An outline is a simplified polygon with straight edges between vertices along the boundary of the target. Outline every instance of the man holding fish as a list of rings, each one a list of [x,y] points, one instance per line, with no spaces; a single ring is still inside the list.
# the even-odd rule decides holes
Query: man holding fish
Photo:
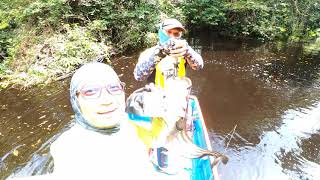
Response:
[[[183,31],[185,33],[185,29],[181,23],[177,20],[172,18],[168,18],[163,21],[160,25],[158,32],[159,43],[155,46],[145,50],[141,53],[137,63],[134,70],[134,76],[136,80],[141,81],[147,80],[149,82],[155,82],[155,71],[156,66],[164,57],[168,56],[183,57],[189,65],[193,70],[199,70],[203,68],[203,60],[200,54],[199,54],[192,49],[185,40],[181,39]]]
[[[127,112],[144,116],[152,117],[151,124],[151,130],[156,129],[162,133],[157,134],[163,137],[154,137],[154,142],[151,148],[151,155],[153,162],[162,172],[170,174],[176,173],[176,165],[179,161],[170,161],[167,159],[174,159],[177,155],[187,157],[188,159],[199,158],[207,155],[217,157],[213,163],[213,172],[218,179],[216,165],[220,159],[223,163],[227,163],[228,158],[221,153],[205,150],[195,145],[192,141],[192,118],[187,118],[187,111],[192,111],[188,106],[188,96],[190,92],[191,80],[185,76],[185,65],[189,64],[192,69],[198,70],[203,68],[203,58],[189,46],[186,41],[181,39],[182,34],[185,30],[181,23],[175,19],[166,19],[161,24],[158,32],[159,42],[157,45],[142,52],[134,69],[134,76],[136,80],[142,81],[147,79],[148,83],[145,88],[140,89],[134,92],[127,100]],[[164,121],[165,126],[159,126],[159,121]],[[184,107],[182,112],[180,107]]]

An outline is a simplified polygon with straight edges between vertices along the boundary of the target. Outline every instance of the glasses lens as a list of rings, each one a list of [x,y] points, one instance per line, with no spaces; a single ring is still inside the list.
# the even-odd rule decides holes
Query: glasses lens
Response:
[[[81,95],[86,98],[91,99],[98,98],[100,95],[101,91],[101,87],[95,86],[84,86],[80,91]]]
[[[176,32],[172,34],[174,35],[173,36],[177,38],[180,38],[181,36],[181,32]]]
[[[113,95],[117,95],[122,93],[124,89],[124,84],[122,83],[114,83],[116,84],[111,84],[107,86],[107,89],[109,93]]]
[[[171,38],[172,36],[176,38],[180,38],[182,34],[182,32],[178,30],[168,30],[167,32],[169,36],[170,34]]]
[[[85,85],[80,91],[80,93],[84,98],[89,99],[96,99],[100,97],[102,90],[103,86],[95,85]],[[118,82],[116,83],[110,84],[106,86],[106,90],[112,95],[118,95],[122,93],[124,89],[125,83],[122,82],[118,83]]]
[[[168,35],[172,37],[172,36],[176,38],[180,38],[182,34],[182,32],[178,30],[169,30],[167,31]]]

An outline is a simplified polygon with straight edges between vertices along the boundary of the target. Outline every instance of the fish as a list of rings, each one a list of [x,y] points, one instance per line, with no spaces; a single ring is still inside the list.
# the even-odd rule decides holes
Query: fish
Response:
[[[181,156],[191,159],[200,158],[202,158],[206,156],[210,156],[214,157],[214,159],[211,165],[212,167],[216,165],[221,161],[223,164],[227,164],[229,160],[229,158],[225,155],[217,151],[212,150],[204,149],[194,144],[191,138],[188,133],[187,126],[187,120],[184,118],[180,118],[177,122],[176,120],[176,125],[167,136],[166,141],[167,139],[166,144],[173,143],[180,147],[178,148],[183,150],[180,152]]]
[[[177,144],[185,150],[181,155],[187,158],[192,159],[197,158],[201,158],[205,156],[210,156],[215,157],[211,165],[212,167],[216,165],[221,161],[223,164],[227,164],[229,158],[222,153],[212,150],[204,149],[194,144],[188,132],[187,127],[187,121],[192,121],[192,117],[189,115],[188,117],[189,103],[189,96],[191,93],[192,81],[187,77],[177,77],[177,69],[171,69],[173,68],[177,68],[178,57],[167,56],[159,63],[162,63],[162,71],[167,72],[176,72],[172,74],[167,73],[163,73],[165,81],[164,86],[166,101],[165,101],[167,109],[171,109],[171,111],[166,111],[166,113],[170,113],[171,117],[167,115],[163,116],[165,122],[167,122],[169,130],[167,129],[168,134],[167,135],[165,144],[169,144],[170,142],[175,141],[179,143]],[[181,111],[181,105],[184,104],[183,110],[185,111],[181,112]]]
[[[170,157],[170,152],[180,150],[179,154],[184,157],[189,159],[202,158],[206,156],[214,157],[211,167],[215,166],[220,162],[227,165],[229,158],[222,153],[212,150],[204,149],[194,144],[190,136],[189,137],[190,132],[187,127],[187,122],[191,121],[192,117],[188,116],[189,100],[189,96],[191,91],[192,81],[187,77],[177,77],[177,70],[171,68],[175,68],[177,60],[175,57],[169,57],[161,60],[163,71],[168,73],[163,73],[165,81],[165,86],[162,88],[158,88],[153,84],[149,84],[142,88],[137,90],[128,97],[126,104],[126,112],[148,117],[156,117],[158,122],[160,120],[164,121],[162,129],[155,134],[154,132],[148,132],[147,134],[152,134],[152,148],[163,147],[169,150],[166,152]]]

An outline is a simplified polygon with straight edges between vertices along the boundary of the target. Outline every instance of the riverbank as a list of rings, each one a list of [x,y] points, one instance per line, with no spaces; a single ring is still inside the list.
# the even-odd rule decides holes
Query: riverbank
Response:
[[[264,42],[277,40],[286,41],[311,42],[305,49],[311,53],[320,51],[320,40],[316,41],[320,36],[320,31],[318,24],[320,17],[320,5],[309,1],[297,3],[293,7],[291,1],[274,2],[273,0],[262,1],[241,1],[229,2],[212,0],[204,1],[169,0],[149,1],[142,0],[138,1],[122,1],[112,0],[108,1],[98,0],[91,1],[71,0],[52,0],[44,1],[40,0],[30,1],[17,0],[13,1],[6,0],[0,3],[0,88],[12,87],[27,87],[35,85],[47,84],[66,77],[82,64],[91,61],[103,61],[107,63],[113,62],[111,57],[116,55],[129,54],[152,45],[155,37],[152,33],[156,33],[157,24],[166,17],[174,17],[183,22],[189,30],[195,28],[206,28],[233,39],[252,39]]]
[[[13,87],[25,88],[30,86],[46,84],[67,77],[77,68],[83,64],[90,61],[102,61],[106,63],[111,63],[111,57],[124,54],[129,54],[138,49],[147,47],[151,44],[149,36],[152,32],[160,18],[172,16],[182,19],[176,16],[177,12],[168,13],[170,10],[171,3],[164,4],[152,2],[139,1],[134,3],[130,1],[124,1],[120,3],[116,0],[108,1],[70,1],[66,0],[32,1],[5,1],[0,4],[0,88]]]
[[[30,45],[23,53],[25,54],[19,54],[19,60],[15,59],[8,63],[5,73],[1,78],[0,87],[4,88],[9,86],[20,87],[24,88],[35,85],[47,84],[52,82],[69,76],[75,69],[79,65],[89,61],[94,60],[110,62],[110,55],[111,47],[103,43],[97,42],[93,37],[89,35],[86,29],[81,27],[71,27],[66,25],[60,29],[66,32],[64,33],[50,33],[41,35],[41,41]]]

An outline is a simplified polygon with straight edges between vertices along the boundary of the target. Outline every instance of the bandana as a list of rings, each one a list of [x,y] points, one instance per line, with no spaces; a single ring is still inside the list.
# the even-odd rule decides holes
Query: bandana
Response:
[[[171,38],[167,35],[166,31],[161,28],[160,28],[158,32],[158,34],[160,45],[162,45],[166,44],[166,42]]]

